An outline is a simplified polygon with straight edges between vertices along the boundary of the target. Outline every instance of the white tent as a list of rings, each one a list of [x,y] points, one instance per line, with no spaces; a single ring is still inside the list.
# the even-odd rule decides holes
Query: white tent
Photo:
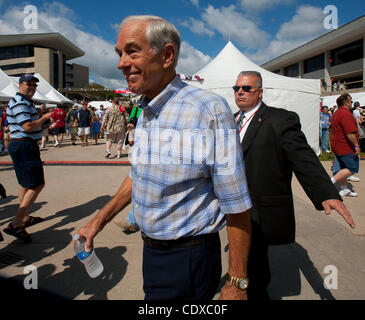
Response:
[[[19,90],[19,86],[18,81],[19,77],[13,77],[9,76],[6,74],[0,69],[0,97],[1,97],[3,101],[9,101]],[[37,91],[33,98],[34,101],[42,103],[54,103],[55,101],[49,99],[42,94],[37,90]]]
[[[7,74],[5,74],[0,68],[0,100],[3,101],[8,101],[15,95],[18,90],[18,88],[9,77]]]
[[[317,154],[320,154],[319,141],[319,119],[320,97],[320,80],[297,79],[297,78],[286,77],[270,72],[262,68],[251,61],[244,55],[229,41],[220,53],[207,65],[196,73],[204,81],[189,81],[189,83],[195,86],[212,91],[224,97],[228,102],[233,112],[237,112],[238,108],[235,103],[233,91],[232,87],[235,83],[238,75],[241,71],[257,71],[261,73],[263,80],[263,90],[264,88],[263,100],[268,106],[278,107],[293,111],[299,115],[302,125],[302,129],[306,136],[308,143]]]
[[[39,73],[35,73],[34,76],[38,78],[39,80],[37,91],[33,99],[34,100],[46,103],[59,104],[74,104],[74,102],[70,100],[59,92],[48,83]],[[18,83],[19,77],[9,77],[16,83]],[[43,101],[41,100],[43,97]]]
[[[100,109],[100,105],[103,105],[104,109],[106,109],[112,106],[112,103],[109,101],[91,101],[93,102],[88,102],[88,106],[89,105],[96,108],[98,110]]]
[[[322,104],[323,106],[327,106],[330,108],[334,106],[336,106],[336,102],[337,98],[341,95],[333,95],[329,96],[326,96],[322,97]],[[365,92],[357,92],[355,93],[348,93],[351,95],[353,102],[358,101],[360,104],[360,106],[365,106]]]

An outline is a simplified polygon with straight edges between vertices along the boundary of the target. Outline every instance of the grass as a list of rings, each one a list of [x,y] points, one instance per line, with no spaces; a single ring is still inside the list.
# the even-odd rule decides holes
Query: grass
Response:
[[[334,153],[330,152],[332,153],[323,152],[319,157],[319,160],[322,161],[333,161],[334,159]],[[361,158],[365,157],[365,153],[361,152],[360,155]]]

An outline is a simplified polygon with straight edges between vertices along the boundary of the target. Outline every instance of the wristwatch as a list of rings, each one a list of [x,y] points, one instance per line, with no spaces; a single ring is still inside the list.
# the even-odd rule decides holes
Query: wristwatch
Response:
[[[250,279],[246,278],[242,277],[243,278],[234,277],[230,275],[227,272],[227,281],[229,282],[238,288],[242,290],[244,290],[248,288],[249,280]]]

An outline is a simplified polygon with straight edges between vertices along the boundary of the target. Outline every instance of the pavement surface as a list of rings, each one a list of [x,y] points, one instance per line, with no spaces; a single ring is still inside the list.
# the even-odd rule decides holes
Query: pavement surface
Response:
[[[104,272],[98,279],[89,278],[83,266],[75,256],[72,245],[72,236],[96,214],[113,196],[131,168],[126,164],[127,158],[126,152],[121,160],[104,158],[105,146],[102,138],[99,145],[90,145],[86,147],[72,146],[68,138],[61,148],[56,148],[50,143],[41,153],[45,166],[46,187],[42,191],[31,209],[33,215],[43,217],[45,221],[28,229],[34,242],[26,244],[2,232],[4,239],[0,244],[0,277],[17,281],[22,284],[27,281],[28,269],[30,265],[37,267],[38,288],[68,299],[85,300],[92,299],[127,300],[144,298],[142,278],[142,242],[140,233],[127,234],[110,222],[95,239],[96,253],[104,265]],[[271,247],[269,252],[272,271],[272,281],[269,288],[271,298],[277,300],[336,300],[365,300],[365,182],[365,161],[361,161],[359,176],[361,180],[352,184],[359,196],[355,198],[345,198],[344,202],[349,209],[357,226],[353,231],[336,212],[328,216],[316,211],[297,181],[293,178],[297,227],[296,243]],[[16,213],[18,205],[18,185],[13,168],[10,164],[10,156],[0,155],[0,181],[6,188],[8,197],[0,200],[0,230],[4,229]],[[221,230],[223,275],[227,272],[228,260],[226,229]],[[116,218],[126,217],[131,206],[128,206]],[[329,171],[331,163],[323,162],[324,167]],[[70,165],[67,161],[77,161]],[[115,155],[114,145],[111,153]],[[67,163],[56,164],[63,161]]]

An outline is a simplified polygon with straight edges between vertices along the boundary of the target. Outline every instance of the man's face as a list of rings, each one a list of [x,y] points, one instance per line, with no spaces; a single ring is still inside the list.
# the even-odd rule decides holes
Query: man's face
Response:
[[[129,89],[134,93],[146,95],[149,99],[153,99],[161,90],[161,84],[164,73],[164,62],[162,53],[156,55],[148,42],[146,36],[146,29],[148,25],[148,22],[135,20],[128,23],[123,27],[119,34],[116,46],[116,51],[120,57],[118,65],[118,69],[122,70],[128,84]]]
[[[345,104],[345,107],[350,110],[352,106],[353,100],[352,102],[352,98],[353,97],[349,96]]]
[[[19,93],[20,93],[30,99],[32,99],[35,93],[36,93],[37,83],[35,80],[31,80],[26,82],[25,81],[19,84]]]
[[[251,86],[250,92],[246,92],[241,88],[236,92],[234,92],[235,97],[235,101],[240,110],[244,112],[249,110],[255,107],[259,102],[262,98],[262,92],[263,92],[262,88],[258,88],[258,81],[257,77],[249,75],[244,75],[246,76],[239,77],[236,82],[236,86]]]
[[[324,114],[327,114],[328,112],[328,108],[324,108],[323,111]]]

